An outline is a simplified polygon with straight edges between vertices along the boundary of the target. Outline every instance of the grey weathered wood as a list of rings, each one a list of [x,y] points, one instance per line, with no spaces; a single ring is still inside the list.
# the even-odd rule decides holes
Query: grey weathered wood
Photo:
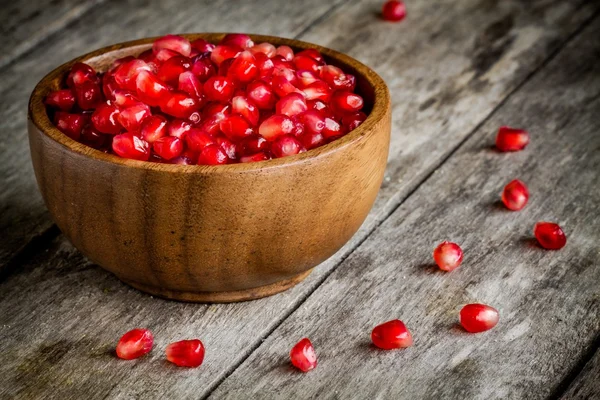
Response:
[[[512,97],[468,141],[384,222],[226,381],[209,398],[305,398],[542,399],[548,397],[584,356],[600,331],[600,266],[598,254],[600,214],[600,120],[597,113],[600,108],[600,17]],[[404,350],[384,352],[370,345],[370,332],[373,326],[396,317],[404,320],[414,336],[414,347]],[[470,335],[456,325],[461,305],[479,301],[499,308],[501,321],[492,331]],[[514,153],[499,153],[492,148],[496,131],[502,123],[528,128],[532,141],[525,151]],[[559,251],[548,251],[538,247],[531,232],[535,223],[541,220],[559,221],[569,238],[566,247]],[[447,274],[432,266],[432,249],[444,239],[459,242],[466,253],[461,268]],[[306,336],[311,339],[319,356],[319,367],[306,375],[291,369],[287,353],[296,341]],[[510,212],[498,203],[503,186],[516,176],[529,184],[530,202],[521,212]]]
[[[0,68],[4,66],[42,41],[63,28],[68,24],[78,18],[91,8],[106,0],[36,0],[34,1],[3,1],[0,5],[1,9],[0,22],[0,36],[2,40],[0,44]]]
[[[594,400],[600,398],[600,349],[598,349],[592,359],[586,364],[581,372],[571,384],[566,391],[561,397],[562,400]]]
[[[0,131],[4,132],[0,146],[0,185],[3,189],[0,193],[0,238],[0,268],[19,251],[34,237],[47,230],[51,224],[36,185],[30,161],[26,131],[26,111],[28,97],[36,83],[53,68],[81,54],[113,43],[172,32],[217,31],[244,31],[285,36],[295,36],[341,1],[331,2],[312,0],[305,2],[291,2],[282,8],[277,0],[236,2],[221,1],[217,2],[191,0],[154,2],[147,0],[111,1],[93,10],[52,38],[51,42],[39,48],[0,71],[0,91],[4,105],[0,111]]]

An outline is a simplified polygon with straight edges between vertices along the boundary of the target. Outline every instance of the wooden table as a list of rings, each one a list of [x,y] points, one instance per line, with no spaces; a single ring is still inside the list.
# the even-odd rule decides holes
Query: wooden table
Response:
[[[0,399],[247,399],[251,398],[528,399],[600,399],[600,1],[407,0],[408,19],[396,25],[379,20],[380,0],[232,1],[40,0],[33,2],[3,2],[0,54],[1,94],[0,191]],[[153,298],[130,288],[80,255],[52,224],[38,192],[30,163],[26,133],[26,104],[32,88],[48,70],[80,54],[113,43],[167,32],[243,31],[299,38],[346,52],[376,70],[388,82],[393,100],[393,132],[386,178],[374,207],[361,229],[345,247],[318,268],[304,282],[282,294],[252,302],[222,305],[184,304]],[[369,345],[372,326],[393,318],[401,318],[413,332],[415,346],[404,351],[380,352]],[[455,325],[462,304],[477,301],[498,307],[502,317],[494,330],[477,335],[467,334]],[[113,356],[115,342],[127,329],[140,326],[151,328],[157,340],[151,355],[129,363]],[[204,365],[197,369],[180,369],[165,362],[163,352],[169,341],[200,337],[208,348]],[[560,222],[568,236],[567,246],[559,251],[544,251],[532,240],[532,227],[539,219]],[[441,273],[432,266],[431,252],[438,242],[448,239],[460,243],[465,251],[464,265],[452,273]],[[529,129],[532,143],[521,153],[499,153],[493,150],[495,132],[503,124]],[[289,366],[288,350],[304,336],[311,337],[319,356],[318,369],[301,375]],[[498,202],[502,187],[516,176],[529,184],[531,200],[522,212],[507,212]]]

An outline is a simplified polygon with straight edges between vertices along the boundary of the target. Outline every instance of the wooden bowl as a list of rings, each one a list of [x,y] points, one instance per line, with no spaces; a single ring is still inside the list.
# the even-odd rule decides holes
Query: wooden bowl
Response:
[[[314,267],[328,258],[343,246],[359,228],[373,204],[384,175],[390,138],[390,102],[388,90],[383,80],[369,68],[348,56],[313,44],[270,36],[252,35],[254,41],[290,46],[294,49],[316,48],[325,56],[328,62],[356,75],[358,92],[364,97],[368,118],[356,129],[334,142],[298,155],[261,162],[215,166],[161,164],[127,159],[98,151],[71,139],[54,127],[47,115],[43,100],[48,92],[59,89],[72,63],[83,61],[102,71],[116,59],[129,55],[136,55],[149,48],[155,37],[113,45],[84,55],[53,70],[36,86],[30,99],[28,128],[31,155],[38,185],[51,215],[61,230],[84,255],[131,286],[154,295],[177,300],[199,302],[227,302],[256,299],[283,291],[304,279]],[[183,34],[190,40],[202,37],[216,44],[225,34]]]

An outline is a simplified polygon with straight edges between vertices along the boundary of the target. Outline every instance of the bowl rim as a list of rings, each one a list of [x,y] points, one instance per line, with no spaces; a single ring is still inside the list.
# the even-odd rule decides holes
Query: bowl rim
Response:
[[[256,42],[268,42],[277,45],[287,45],[291,47],[306,49],[311,48],[316,49],[327,57],[351,67],[365,79],[373,88],[374,99],[371,111],[364,122],[346,135],[327,144],[296,155],[255,162],[218,165],[181,165],[129,159],[103,152],[76,141],[58,130],[48,117],[43,101],[53,80],[62,75],[76,62],[83,62],[107,53],[132,47],[146,47],[161,36],[150,37],[109,45],[77,57],[55,68],[39,81],[31,94],[28,107],[28,118],[39,131],[71,152],[99,161],[138,169],[185,173],[209,173],[250,172],[275,168],[307,162],[324,157],[341,150],[363,139],[386,115],[390,106],[390,97],[388,88],[384,81],[376,72],[356,59],[335,50],[312,43],[270,35],[248,34]],[[229,32],[204,32],[202,33],[183,33],[177,34],[191,40],[202,38],[215,43]]]

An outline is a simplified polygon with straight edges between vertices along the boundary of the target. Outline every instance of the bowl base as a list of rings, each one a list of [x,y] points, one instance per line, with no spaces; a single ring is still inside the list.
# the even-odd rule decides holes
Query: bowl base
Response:
[[[126,284],[143,292],[162,298],[186,302],[209,303],[223,303],[238,302],[258,299],[276,294],[284,291],[294,286],[306,278],[312,271],[311,269],[291,278],[263,286],[247,289],[235,291],[211,292],[197,292],[175,291],[147,285],[132,281],[122,280]]]

